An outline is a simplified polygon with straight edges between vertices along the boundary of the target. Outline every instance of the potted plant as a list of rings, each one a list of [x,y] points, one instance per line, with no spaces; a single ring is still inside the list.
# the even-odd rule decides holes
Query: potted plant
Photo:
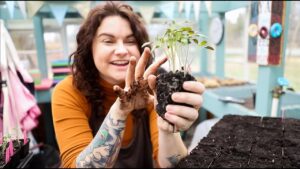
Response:
[[[15,168],[20,164],[21,160],[25,158],[28,154],[29,152],[29,138],[28,140],[20,139],[16,139],[10,138],[12,137],[8,135],[1,138],[0,153],[1,151],[0,158],[0,168]]]
[[[172,22],[167,22],[167,28],[164,33],[160,36],[156,37],[154,42],[148,42],[142,45],[144,47],[149,45],[152,47],[151,51],[154,55],[154,51],[158,49],[162,49],[162,51],[168,58],[169,65],[170,71],[166,73],[158,74],[156,84],[157,92],[156,90],[158,103],[156,107],[157,112],[163,119],[166,111],[166,106],[169,104],[181,104],[172,101],[171,96],[174,92],[178,92],[185,91],[183,88],[183,82],[187,81],[196,80],[190,73],[190,66],[192,62],[194,57],[189,54],[189,49],[191,45],[196,45],[201,48],[209,49],[210,50],[215,50],[210,46],[208,46],[207,40],[203,40],[207,37],[197,32],[189,25],[189,21],[182,24],[178,24],[174,21],[170,21]]]

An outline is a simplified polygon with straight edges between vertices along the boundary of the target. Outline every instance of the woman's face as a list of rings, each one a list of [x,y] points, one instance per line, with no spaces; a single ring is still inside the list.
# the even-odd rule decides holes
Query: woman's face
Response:
[[[93,55],[93,59],[102,79],[113,85],[120,84],[124,83],[127,69],[129,64],[129,60],[130,56],[135,56],[137,60],[140,58],[140,54],[136,40],[131,29],[128,20],[124,19],[119,16],[109,16],[104,18],[101,24],[98,28],[95,36],[93,42],[92,51]]]

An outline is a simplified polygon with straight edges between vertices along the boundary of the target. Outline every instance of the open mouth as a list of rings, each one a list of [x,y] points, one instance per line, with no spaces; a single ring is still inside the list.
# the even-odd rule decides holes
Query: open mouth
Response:
[[[125,66],[129,64],[129,61],[125,60],[120,61],[122,60],[118,61],[114,61],[110,63],[117,66]]]

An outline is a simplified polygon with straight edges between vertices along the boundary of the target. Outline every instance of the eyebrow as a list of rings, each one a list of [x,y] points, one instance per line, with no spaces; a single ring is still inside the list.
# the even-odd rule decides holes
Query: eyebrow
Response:
[[[116,37],[114,35],[107,33],[102,33],[98,35],[97,34],[97,38],[100,38],[102,36],[107,36],[112,38]],[[127,34],[126,38],[134,37],[134,35],[132,34],[128,35]]]

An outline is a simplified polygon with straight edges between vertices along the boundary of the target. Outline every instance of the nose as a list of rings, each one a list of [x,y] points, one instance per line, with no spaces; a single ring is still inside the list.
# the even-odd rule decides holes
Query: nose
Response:
[[[116,55],[125,56],[128,54],[128,51],[126,47],[123,42],[119,42],[117,45],[116,50],[115,48],[115,53]]]

